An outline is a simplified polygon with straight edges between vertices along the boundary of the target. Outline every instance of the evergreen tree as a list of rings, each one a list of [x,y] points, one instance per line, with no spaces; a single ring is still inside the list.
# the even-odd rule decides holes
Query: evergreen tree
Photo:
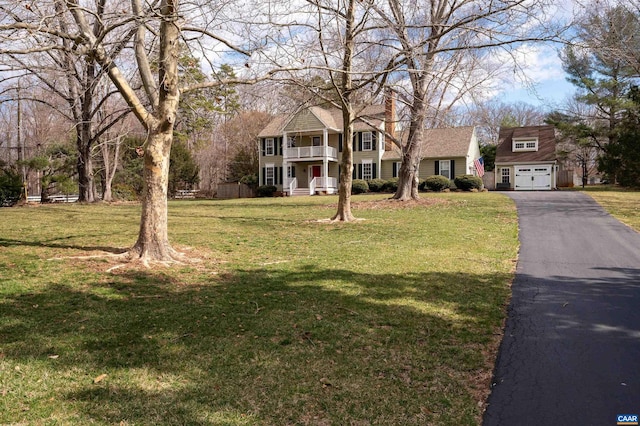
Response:
[[[632,87],[638,83],[638,69],[629,61],[629,57],[637,57],[640,53],[640,47],[636,41],[640,28],[640,18],[637,12],[623,5],[618,5],[610,7],[589,8],[576,30],[578,39],[575,44],[566,48],[562,56],[563,66],[568,75],[568,80],[577,87],[576,100],[586,107],[583,112],[568,114],[556,112],[549,116],[547,122],[556,126],[562,133],[566,142],[561,155],[573,155],[581,167],[584,182],[588,177],[590,167],[597,162],[599,170],[606,173],[612,178],[618,178],[621,158],[618,138],[622,135],[620,127],[622,118],[630,111],[634,110],[634,102],[628,95]]]
[[[174,196],[177,190],[192,189],[199,181],[199,169],[193,157],[191,152],[181,140],[175,140],[170,155],[169,179],[168,190],[170,196]]]
[[[594,116],[588,117],[590,126],[602,136],[608,139],[615,137],[615,131],[619,118],[619,113],[627,108],[630,102],[626,95],[638,77],[636,70],[630,65],[624,52],[638,47],[634,41],[640,31],[640,22],[638,14],[622,6],[590,10],[578,28],[578,42],[574,45],[566,48],[562,57],[564,68],[568,75],[568,80],[578,88],[577,100],[594,107]]]
[[[607,148],[607,155],[601,156],[599,160],[599,169],[613,177],[620,185],[630,187],[640,187],[640,91],[637,87],[633,87],[630,92],[628,97],[633,104],[625,110],[617,130],[617,136],[614,140]]]

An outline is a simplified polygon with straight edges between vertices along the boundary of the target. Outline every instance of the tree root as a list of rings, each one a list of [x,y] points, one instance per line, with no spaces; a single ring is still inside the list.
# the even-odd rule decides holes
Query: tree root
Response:
[[[182,266],[199,263],[203,261],[202,259],[190,257],[187,253],[181,252],[176,250],[171,247],[167,247],[162,256],[158,256],[146,251],[142,251],[135,247],[128,249],[122,249],[122,253],[111,253],[105,252],[97,254],[78,256],[64,256],[51,258],[47,260],[82,260],[105,259],[112,260],[119,263],[108,268],[105,272],[110,273],[116,270],[126,268],[135,267],[135,265],[141,265],[148,270],[158,266],[169,268],[175,266]],[[192,249],[185,246],[184,250],[188,251]]]

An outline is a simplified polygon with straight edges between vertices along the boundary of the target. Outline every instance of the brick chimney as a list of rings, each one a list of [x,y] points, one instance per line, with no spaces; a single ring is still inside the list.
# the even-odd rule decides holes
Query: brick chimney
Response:
[[[385,88],[385,132],[395,138],[396,136],[396,125],[397,121],[396,114],[396,92],[389,88]],[[391,151],[394,145],[388,137],[385,137],[385,151]]]

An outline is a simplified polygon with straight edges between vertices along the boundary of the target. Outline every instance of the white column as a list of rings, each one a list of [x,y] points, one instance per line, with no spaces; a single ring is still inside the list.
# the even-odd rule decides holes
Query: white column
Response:
[[[286,151],[288,144],[288,136],[287,132],[284,132],[283,135],[283,144],[282,149],[283,155],[283,159],[286,158]]]
[[[323,144],[324,148],[323,163],[323,167],[324,187],[325,191],[328,191],[328,177],[329,179],[328,172],[328,130],[325,128],[323,131]]]
[[[288,137],[287,132],[283,132],[283,141],[282,148],[283,158],[282,162],[283,174],[282,191],[288,191],[289,187],[289,180],[287,170],[288,163],[286,160],[287,157],[286,152],[288,144]]]

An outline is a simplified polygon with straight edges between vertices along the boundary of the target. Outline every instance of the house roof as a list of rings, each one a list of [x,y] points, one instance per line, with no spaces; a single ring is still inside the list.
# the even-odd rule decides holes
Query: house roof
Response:
[[[555,130],[553,126],[547,125],[543,126],[530,126],[524,127],[504,128],[500,130],[499,135],[495,161],[497,163],[520,163],[550,161],[556,161],[556,145]],[[512,152],[512,143],[514,138],[538,138],[538,150],[534,151]]]
[[[291,124],[295,127],[298,123],[291,123],[302,114],[306,114],[310,113],[323,127],[337,131],[341,131],[343,126],[342,111],[337,108],[325,108],[314,106],[292,114],[282,114],[275,117],[258,135],[258,137],[266,137],[281,136],[286,128]],[[366,120],[378,128],[383,124],[385,109],[384,105],[369,105],[360,109],[356,108],[357,115],[361,118],[354,122],[354,131],[359,131],[370,130],[371,126],[362,120]],[[309,130],[301,128],[300,131]]]
[[[421,149],[421,158],[440,158],[465,157],[468,153],[470,144],[474,134],[474,126],[463,126],[465,127],[425,129],[423,143]],[[393,151],[386,151],[381,159],[386,160],[401,159],[401,152],[394,146]],[[408,136],[408,132],[404,132],[402,138],[406,140]]]

